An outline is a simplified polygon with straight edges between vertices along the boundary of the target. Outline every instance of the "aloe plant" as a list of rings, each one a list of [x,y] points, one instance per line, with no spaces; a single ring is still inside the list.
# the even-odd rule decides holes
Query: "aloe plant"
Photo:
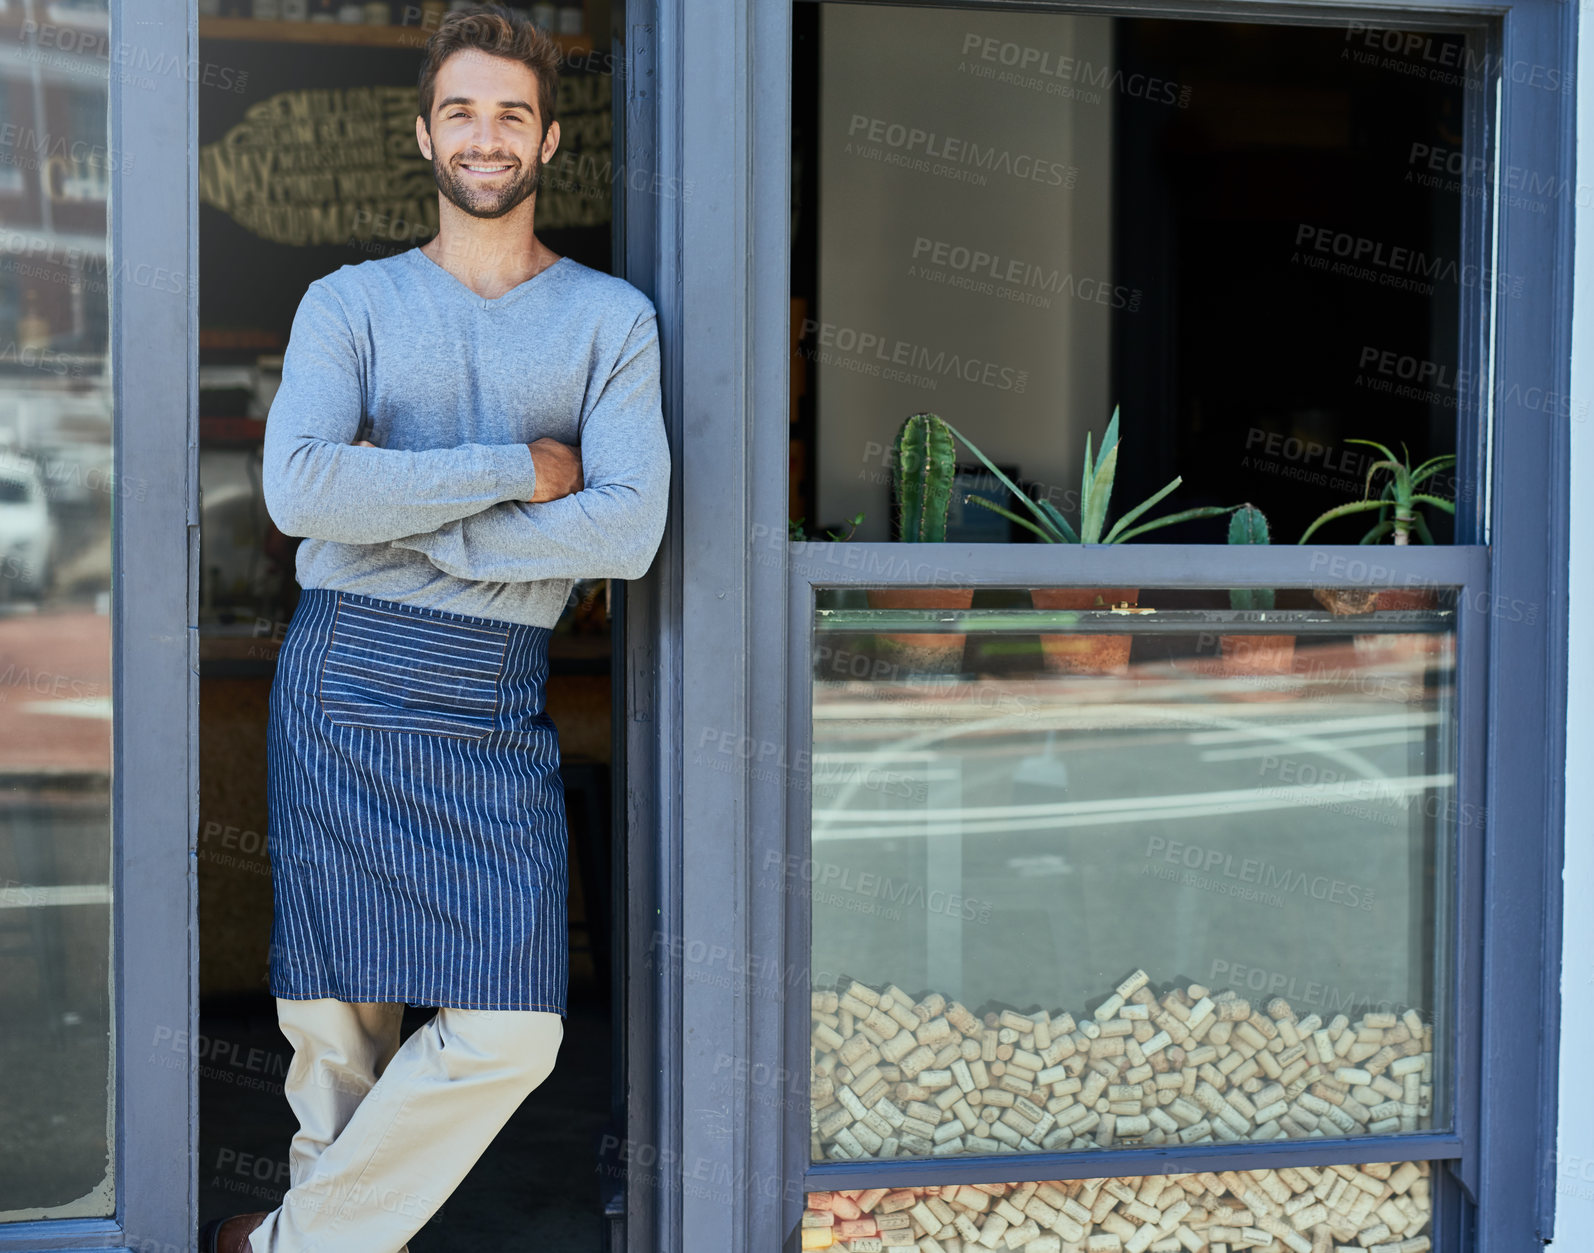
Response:
[[[1078,526],[1073,526],[1049,500],[1033,500],[1002,473],[976,446],[949,424],[947,429],[985,465],[1033,516],[1033,521],[974,494],[966,497],[964,502],[978,504],[1029,530],[1049,543],[1120,544],[1148,531],[1186,521],[1232,513],[1239,506],[1194,508],[1139,523],[1139,519],[1182,484],[1180,475],[1108,526],[1108,509],[1115,476],[1119,444],[1119,412],[1116,406],[1102,439],[1099,452],[1093,454],[1091,433],[1087,433]]]
[[[904,420],[892,445],[892,473],[898,508],[895,524],[899,541],[944,542],[955,470],[955,448],[950,427],[934,413],[916,413]]]
[[[1359,544],[1375,543],[1390,534],[1395,545],[1408,545],[1413,533],[1424,543],[1433,544],[1433,537],[1418,506],[1429,506],[1453,515],[1455,510],[1453,502],[1435,494],[1418,490],[1423,483],[1444,469],[1455,465],[1456,456],[1448,454],[1432,458],[1413,469],[1408,449],[1402,444],[1403,459],[1398,459],[1389,448],[1373,440],[1351,439],[1346,442],[1368,445],[1378,450],[1383,457],[1368,467],[1363,498],[1327,510],[1311,523],[1298,541],[1304,545],[1313,533],[1327,522],[1357,513],[1378,512],[1378,521],[1360,538]],[[1378,497],[1370,496],[1373,480],[1381,471],[1389,475]]]
[[[1237,508],[1231,517],[1228,530],[1228,543],[1232,545],[1269,545],[1270,541],[1268,523],[1262,511],[1249,502]],[[1272,610],[1276,602],[1273,589],[1248,588],[1244,589],[1231,589],[1229,594],[1232,609],[1243,611]]]

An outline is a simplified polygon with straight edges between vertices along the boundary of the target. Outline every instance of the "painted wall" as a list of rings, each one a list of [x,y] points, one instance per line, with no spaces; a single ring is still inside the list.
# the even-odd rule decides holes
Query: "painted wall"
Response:
[[[817,356],[819,523],[866,513],[859,539],[888,540],[889,469],[884,456],[903,418],[916,411],[937,411],[994,459],[1046,484],[1076,483],[1086,428],[1102,431],[1110,415],[1109,344],[1111,236],[1112,100],[1103,92],[1084,102],[1062,93],[1066,79],[1008,75],[1000,60],[973,55],[985,42],[1103,66],[1111,63],[1111,21],[1054,15],[834,4],[822,10],[818,325],[804,339],[803,350]]]
[[[1571,482],[1575,484],[1570,503],[1570,623],[1567,747],[1561,1043],[1559,1073],[1559,1132],[1556,1159],[1556,1237],[1551,1247],[1566,1253],[1585,1253],[1594,1248],[1594,1071],[1588,1042],[1594,1038],[1594,911],[1588,908],[1594,897],[1594,773],[1588,769],[1594,758],[1594,633],[1586,627],[1594,608],[1594,499],[1585,486],[1594,480],[1594,39],[1589,35],[1585,8],[1579,42],[1575,283],[1571,396]]]

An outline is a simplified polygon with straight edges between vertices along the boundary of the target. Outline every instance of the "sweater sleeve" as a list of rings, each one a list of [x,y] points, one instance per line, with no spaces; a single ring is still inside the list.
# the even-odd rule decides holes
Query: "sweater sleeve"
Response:
[[[336,295],[320,281],[312,284],[297,309],[284,359],[282,382],[269,411],[263,447],[263,491],[268,514],[283,533],[353,544],[380,543],[452,522],[508,500],[531,498],[535,488],[534,462],[527,444],[466,444],[451,448],[414,450],[355,447],[365,410],[361,373],[350,323]]]
[[[394,540],[394,545],[424,553],[437,568],[457,577],[481,581],[510,582],[566,578],[638,578],[647,572],[662,537],[668,508],[669,452],[662,417],[657,319],[651,308],[638,316],[598,397],[579,427],[584,489],[565,497],[544,503],[506,502],[423,533]]]

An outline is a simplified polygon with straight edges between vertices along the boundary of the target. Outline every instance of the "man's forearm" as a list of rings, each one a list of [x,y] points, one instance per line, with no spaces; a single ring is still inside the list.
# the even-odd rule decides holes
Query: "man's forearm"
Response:
[[[269,515],[283,533],[353,544],[380,543],[434,529],[509,500],[529,500],[536,491],[536,465],[526,444],[467,444],[455,448],[412,451],[362,447],[309,436],[274,435],[268,423],[262,485]]]
[[[638,578],[647,572],[662,535],[667,511],[668,470],[637,484],[613,484],[591,488],[545,504],[513,502],[498,505],[424,533],[396,539],[393,546],[423,552],[436,567],[456,577],[489,582],[516,582],[563,578]]]
[[[614,369],[582,425],[580,469],[586,486],[560,499],[538,504],[506,503],[445,524],[429,532],[396,539],[394,545],[424,553],[436,567],[459,578],[496,582],[517,582],[564,578],[639,578],[647,571],[662,536],[668,510],[669,450],[662,419],[656,321],[651,315],[638,318]]]

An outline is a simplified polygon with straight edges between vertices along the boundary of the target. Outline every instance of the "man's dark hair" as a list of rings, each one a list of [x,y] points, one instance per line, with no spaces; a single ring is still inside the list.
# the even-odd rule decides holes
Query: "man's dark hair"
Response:
[[[429,132],[438,69],[451,56],[459,51],[474,50],[517,61],[534,71],[538,86],[537,105],[544,134],[555,119],[560,51],[554,40],[524,17],[491,3],[461,12],[449,13],[427,41],[419,82],[419,111]]]

